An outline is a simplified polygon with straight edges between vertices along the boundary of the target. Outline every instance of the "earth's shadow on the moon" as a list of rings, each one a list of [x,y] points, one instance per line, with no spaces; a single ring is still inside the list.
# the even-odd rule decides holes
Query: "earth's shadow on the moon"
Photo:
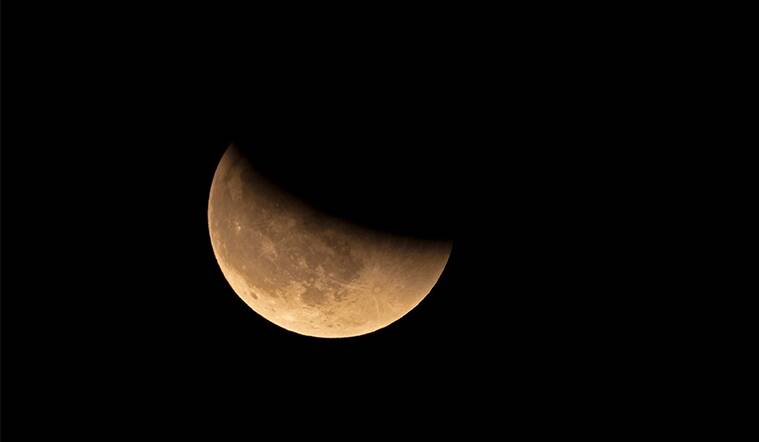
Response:
[[[453,240],[455,235],[456,201],[455,177],[449,172],[450,160],[442,151],[424,147],[424,141],[416,139],[393,140],[369,136],[361,140],[349,133],[325,136],[311,132],[306,136],[272,137],[260,136],[254,139],[238,140],[234,143],[260,174],[280,188],[321,212],[361,227],[401,236],[435,240]]]

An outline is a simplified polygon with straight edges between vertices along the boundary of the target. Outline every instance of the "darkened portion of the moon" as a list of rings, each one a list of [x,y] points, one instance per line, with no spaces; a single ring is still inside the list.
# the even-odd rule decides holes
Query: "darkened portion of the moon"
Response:
[[[211,190],[208,213],[210,235],[217,260],[225,276],[236,293],[254,310],[272,322],[294,332],[319,337],[347,337],[368,333],[394,322],[413,308],[429,293],[443,271],[451,249],[451,242],[406,237],[361,227],[325,213],[284,191],[256,170],[250,160],[236,146],[231,146],[224,155],[216,171]]]

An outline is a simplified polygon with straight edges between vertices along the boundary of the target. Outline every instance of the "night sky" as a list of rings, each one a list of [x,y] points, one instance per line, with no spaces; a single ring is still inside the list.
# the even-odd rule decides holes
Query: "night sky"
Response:
[[[601,209],[613,196],[589,176],[593,162],[605,156],[580,147],[600,145],[607,135],[588,131],[587,107],[567,77],[555,81],[555,65],[535,58],[524,44],[507,49],[491,40],[441,39],[412,45],[398,39],[336,35],[326,41],[260,26],[266,19],[226,21],[224,14],[198,10],[103,11],[92,21],[80,17],[85,8],[59,4],[42,15],[17,3],[6,8],[3,66],[2,234],[3,430],[15,440],[76,435],[81,440],[111,440],[106,434],[176,437],[225,433],[251,437],[274,416],[297,428],[302,416],[312,418],[320,435],[342,427],[341,420],[403,423],[431,409],[440,421],[473,409],[490,422],[500,416],[530,419],[548,403],[565,408],[589,385],[623,362],[615,351],[627,335],[612,325],[627,318],[621,298],[629,296],[627,283],[613,277],[617,269],[608,256],[615,243],[612,235],[597,237],[619,213]],[[327,340],[296,335],[268,322],[245,305],[229,287],[214,258],[207,227],[208,196],[214,171],[227,146],[234,142],[261,150],[264,168],[278,181],[307,195],[312,203],[383,230],[455,241],[448,265],[435,288],[417,308],[391,326],[358,338]]]

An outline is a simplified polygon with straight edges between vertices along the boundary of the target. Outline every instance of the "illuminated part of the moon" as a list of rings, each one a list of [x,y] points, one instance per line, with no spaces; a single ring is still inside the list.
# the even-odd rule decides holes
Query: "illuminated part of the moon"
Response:
[[[258,173],[248,159],[233,144],[225,153],[216,170],[211,189],[208,212],[209,229],[214,253],[224,275],[238,296],[261,316],[286,329],[300,334],[319,337],[349,337],[369,333],[393,323],[411,310],[429,293],[442,273],[451,251],[451,243],[402,237],[363,228],[320,212],[279,188]]]

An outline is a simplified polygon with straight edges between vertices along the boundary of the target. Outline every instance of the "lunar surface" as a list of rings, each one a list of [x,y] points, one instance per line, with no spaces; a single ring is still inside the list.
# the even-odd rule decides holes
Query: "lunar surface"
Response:
[[[355,336],[369,333],[393,323],[419,304],[435,285],[445,266],[451,251],[451,242],[427,240],[397,236],[357,226],[323,213],[276,186],[255,170],[254,165],[234,145],[229,147],[218,165],[211,188],[208,211],[209,230],[214,253],[224,275],[236,294],[255,311],[268,320],[286,329],[303,335],[334,338]]]

